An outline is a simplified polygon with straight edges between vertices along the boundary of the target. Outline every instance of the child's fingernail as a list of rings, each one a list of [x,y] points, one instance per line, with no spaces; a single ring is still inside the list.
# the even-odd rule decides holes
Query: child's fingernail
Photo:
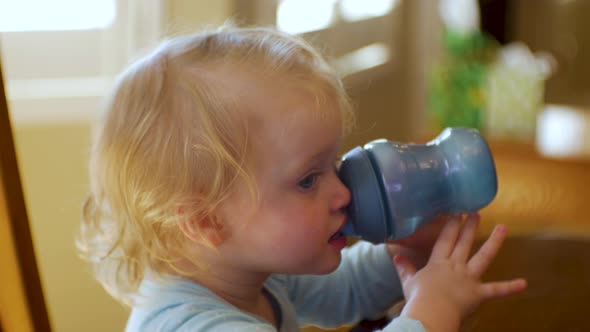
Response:
[[[507,229],[506,225],[502,224],[498,224],[500,225],[496,225],[495,230],[495,231],[500,233],[503,234],[507,233]]]

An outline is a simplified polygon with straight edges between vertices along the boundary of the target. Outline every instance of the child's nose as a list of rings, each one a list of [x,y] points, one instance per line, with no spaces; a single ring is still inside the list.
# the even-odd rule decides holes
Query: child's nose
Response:
[[[336,193],[334,201],[334,210],[340,210],[349,205],[350,201],[351,201],[351,194],[350,190],[346,187],[338,177],[336,177]]]

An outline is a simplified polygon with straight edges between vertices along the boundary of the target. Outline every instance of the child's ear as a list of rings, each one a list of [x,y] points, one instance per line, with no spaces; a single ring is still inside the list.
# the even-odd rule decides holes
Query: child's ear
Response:
[[[185,237],[196,243],[202,243],[209,246],[218,247],[228,238],[228,231],[224,225],[216,221],[215,218],[207,217],[202,218],[182,218],[178,225]]]

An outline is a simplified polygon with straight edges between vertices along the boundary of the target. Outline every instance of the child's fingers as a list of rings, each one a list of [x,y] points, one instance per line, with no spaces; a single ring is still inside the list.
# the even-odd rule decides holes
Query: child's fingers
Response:
[[[454,251],[453,249],[452,258],[455,260],[461,262],[465,262],[468,260],[476,234],[480,218],[478,213],[473,213],[468,216],[465,222],[458,239]]]
[[[438,238],[433,247],[430,259],[445,259],[449,257],[454,249],[461,226],[461,216],[454,216],[448,220],[446,224],[442,230]]]
[[[395,267],[398,273],[401,283],[403,284],[416,273],[416,268],[408,259],[401,255],[399,254],[394,256],[393,261]]]
[[[494,229],[492,233],[475,255],[471,258],[467,264],[468,269],[477,277],[481,277],[498,253],[507,234],[507,230],[505,225],[497,225]]]
[[[486,301],[508,296],[524,291],[527,287],[527,283],[525,279],[520,278],[507,281],[495,282],[491,282],[482,284],[480,289],[481,291],[483,301]]]

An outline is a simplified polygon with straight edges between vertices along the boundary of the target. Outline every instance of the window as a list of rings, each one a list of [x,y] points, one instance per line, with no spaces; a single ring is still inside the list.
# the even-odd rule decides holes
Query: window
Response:
[[[155,43],[160,35],[161,0],[0,0],[0,42],[2,54],[2,67],[13,121],[42,121],[67,118],[84,118],[95,115],[100,101],[112,84],[114,77],[138,51]]]
[[[332,25],[335,20],[335,7],[337,0],[284,0],[279,2],[277,10],[277,15],[276,24],[279,29],[292,34],[297,34],[324,29]],[[313,11],[308,9],[313,7]]]
[[[257,22],[276,24],[277,28],[289,33],[302,35],[313,42],[324,51],[334,66],[344,78],[352,82],[362,79],[366,79],[394,70],[398,60],[395,53],[399,40],[396,35],[400,29],[401,19],[398,9],[400,4],[400,0],[258,0]]]
[[[294,34],[298,34],[327,28],[332,25],[339,19],[347,21],[358,21],[383,16],[390,14],[397,4],[399,0],[290,0],[283,0],[278,3],[277,14],[277,27],[286,32]],[[313,7],[312,11],[308,10]]]
[[[354,21],[368,19],[374,17],[385,16],[392,12],[394,8],[398,5],[398,0],[341,0],[340,8],[342,15],[345,20]]]
[[[54,0],[50,1],[38,0],[0,0],[0,31],[4,32],[25,31],[70,30],[79,30],[99,28],[104,28],[110,25],[114,20],[116,12],[115,0]]]

